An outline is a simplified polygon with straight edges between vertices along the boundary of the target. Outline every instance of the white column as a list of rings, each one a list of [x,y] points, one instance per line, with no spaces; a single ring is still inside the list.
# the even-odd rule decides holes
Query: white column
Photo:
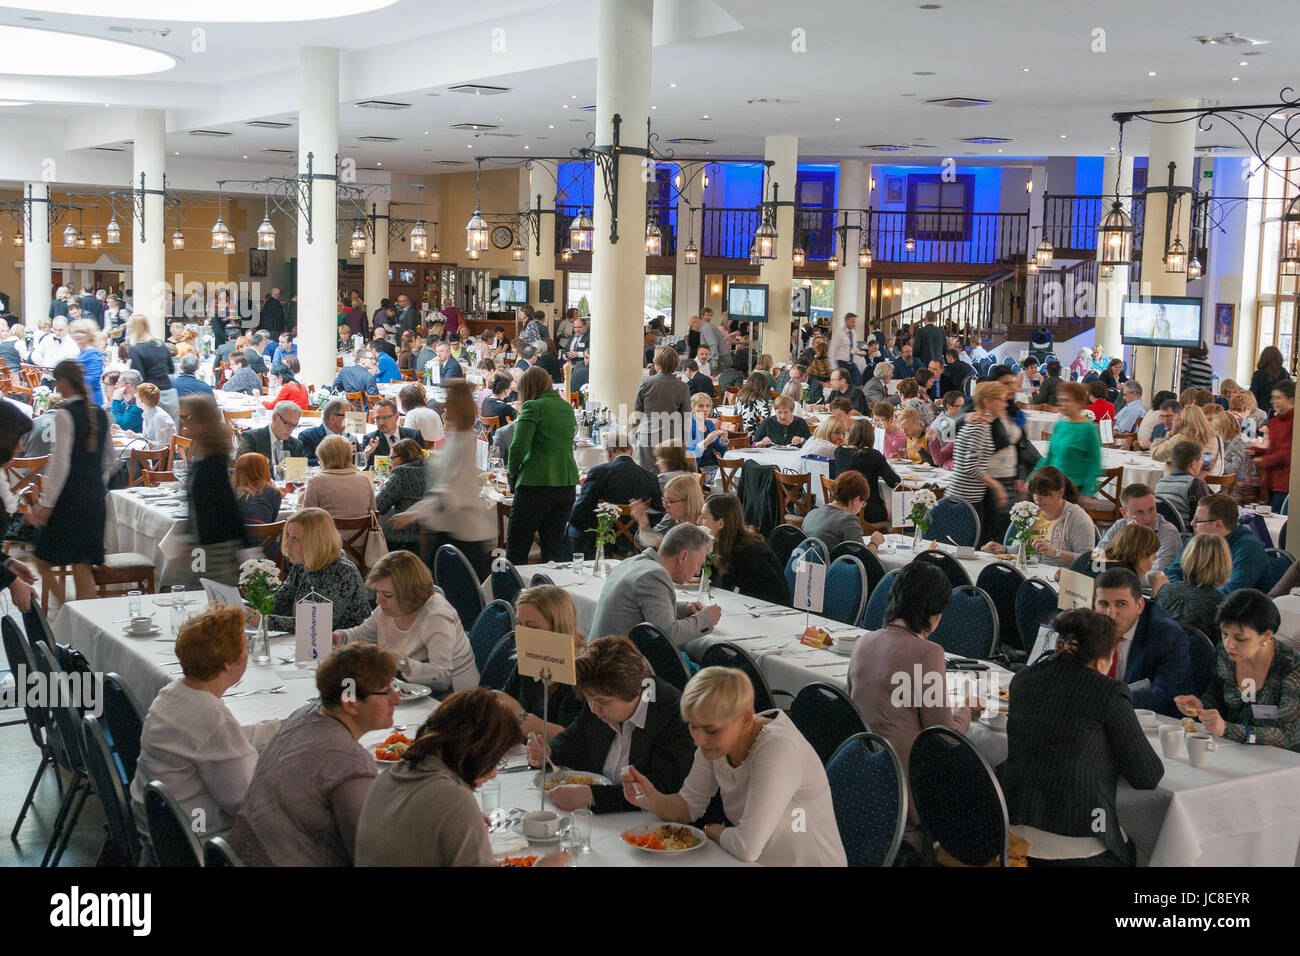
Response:
[[[864,237],[863,230],[859,228],[862,217],[850,211],[847,221],[850,227],[845,233],[844,248],[839,250],[841,266],[834,276],[834,302],[833,329],[838,330],[842,327],[844,315],[851,312],[861,316],[863,312],[862,300],[865,283],[864,272],[858,265],[858,256]],[[864,208],[867,183],[866,163],[861,160],[842,160],[839,165],[837,208],[849,210]],[[866,330],[866,320],[861,318],[856,327],[855,338],[860,340]]]
[[[1223,177],[1235,184],[1235,194],[1250,197],[1252,201],[1241,204],[1244,209],[1244,226],[1240,234],[1241,258],[1244,273],[1246,263],[1253,264],[1258,263],[1261,251],[1261,230],[1266,203],[1262,202],[1264,195],[1264,176],[1262,171],[1254,172],[1258,161],[1249,157],[1231,160],[1232,175]],[[1236,311],[1233,347],[1229,350],[1228,375],[1246,388],[1254,371],[1257,356],[1256,351],[1258,296],[1256,275],[1253,271],[1241,279],[1239,304]],[[1224,193],[1231,194],[1234,188],[1223,182]],[[1226,241],[1225,237],[1215,236],[1210,241]],[[1230,163],[1226,160],[1219,165],[1221,171]]]
[[[1186,291],[1186,273],[1166,273],[1164,261],[1167,197],[1165,193],[1148,193],[1146,198],[1143,237],[1141,279],[1143,295],[1183,296]],[[1168,183],[1168,164],[1176,163],[1174,186],[1190,186],[1193,172],[1196,122],[1151,124],[1147,181],[1148,187],[1166,187]],[[1135,350],[1134,373],[1152,395],[1163,387],[1177,392],[1179,350],[1142,347]],[[1180,235],[1185,246],[1190,242],[1191,196],[1185,194],[1177,207],[1179,215],[1171,221],[1169,244]],[[1154,109],[1195,109],[1199,102],[1194,99],[1155,101]],[[1158,363],[1158,379],[1153,371]]]
[[[160,339],[166,336],[165,302],[167,289],[165,259],[166,246],[163,196],[165,160],[165,111],[140,109],[134,112],[133,176],[131,190],[145,190],[142,200],[134,205],[130,227],[132,248],[132,285],[135,311],[149,316],[152,334]],[[179,301],[182,290],[178,289],[176,293]],[[143,224],[139,216],[143,208]]]
[[[764,329],[762,352],[772,355],[775,363],[789,362],[793,276],[794,209],[798,139],[791,135],[770,135],[765,138],[765,159],[774,162],[768,170],[768,182],[780,184],[778,201],[791,204],[778,207],[776,221],[778,236],[775,259],[763,260],[760,269],[760,282],[769,286],[768,321]],[[771,200],[770,192],[763,200]]]
[[[390,208],[388,199],[374,199],[373,203],[374,221],[374,242],[367,246],[363,264],[364,285],[363,296],[367,311],[371,316],[378,309],[381,299],[388,297],[389,285],[388,273],[390,260],[389,241],[389,222]],[[440,304],[434,304],[433,308],[438,308]]]
[[[1099,267],[1097,277],[1095,340],[1103,345],[1107,356],[1114,357],[1124,355],[1121,340],[1121,320],[1122,300],[1128,289],[1130,266],[1115,266],[1110,276],[1103,276]],[[1133,175],[1133,159],[1129,156],[1123,159],[1119,174],[1119,186],[1120,200],[1126,212],[1131,213],[1131,191]],[[1117,167],[1121,165],[1116,155],[1107,155],[1104,161],[1102,183],[1103,193],[1114,188]],[[1113,194],[1103,200],[1101,214],[1104,219],[1114,201]],[[1144,400],[1149,404],[1153,393],[1144,390]],[[1149,389],[1149,382],[1143,382],[1143,390]],[[1133,371],[1132,365],[1128,363],[1129,372]],[[1098,257],[1103,253],[1099,246]]]
[[[49,185],[41,180],[24,183],[23,199],[30,200],[27,205],[27,214],[30,224],[24,235],[23,258],[23,291],[22,314],[27,328],[34,329],[38,318],[47,316],[52,299],[51,278],[51,248],[49,224]]]
[[[521,236],[527,248],[527,266],[529,282],[529,303],[556,319],[564,307],[561,290],[555,288],[555,192],[556,188],[554,165],[534,162],[527,176],[527,194],[524,205],[535,210],[540,194],[540,241],[530,231]],[[554,293],[552,303],[541,303],[540,286],[542,280],[551,280]]]
[[[302,381],[316,388],[327,384],[336,377],[336,342],[337,256],[335,239],[337,182],[332,178],[315,178],[309,185],[312,198],[311,242],[306,241],[308,228],[305,208],[298,211],[297,244],[298,341]],[[338,152],[338,52],[335,48],[305,47],[300,50],[299,170],[305,174],[310,153],[315,175],[334,177]]]
[[[618,179],[618,242],[611,241],[611,204],[605,197],[601,173],[597,169],[593,220],[592,297],[590,397],[610,408],[625,423],[641,380],[645,270],[646,185],[642,174],[644,156],[616,156],[612,175]],[[653,0],[600,0],[597,29],[597,85],[596,144],[603,147],[612,143],[614,114],[621,116],[620,144],[632,148],[643,148],[649,105]]]
[[[696,214],[693,218],[689,207],[701,205],[704,173],[704,164],[684,162],[680,166],[681,186],[678,192],[677,223],[676,269],[674,283],[672,331],[678,335],[685,335],[688,329],[689,316],[699,314],[701,307],[700,265],[698,259],[695,265],[686,264],[685,249],[694,237],[697,253],[702,245],[699,230],[702,226],[701,214]]]

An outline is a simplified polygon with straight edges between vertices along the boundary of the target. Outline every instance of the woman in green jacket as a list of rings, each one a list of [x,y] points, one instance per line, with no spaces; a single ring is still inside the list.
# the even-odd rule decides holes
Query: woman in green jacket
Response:
[[[1052,430],[1047,455],[1042,458],[1038,467],[1053,466],[1069,477],[1083,495],[1092,496],[1095,492],[1098,477],[1101,471],[1101,445],[1098,424],[1082,414],[1088,398],[1086,390],[1077,383],[1062,383],[1057,389],[1057,401],[1062,417]]]
[[[509,451],[509,476],[514,495],[507,535],[507,557],[515,565],[527,565],[534,534],[540,534],[543,561],[568,561],[566,530],[574,502],[578,475],[573,453],[576,422],[573,408],[553,389],[550,373],[535,365],[523,374],[519,384],[521,405]]]

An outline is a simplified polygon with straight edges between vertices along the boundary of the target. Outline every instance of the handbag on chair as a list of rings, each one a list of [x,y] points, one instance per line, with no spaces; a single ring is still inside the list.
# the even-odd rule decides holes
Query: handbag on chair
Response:
[[[371,526],[366,535],[363,555],[367,570],[372,567],[383,557],[390,552],[381,526],[377,512],[372,510],[370,514],[371,520]]]

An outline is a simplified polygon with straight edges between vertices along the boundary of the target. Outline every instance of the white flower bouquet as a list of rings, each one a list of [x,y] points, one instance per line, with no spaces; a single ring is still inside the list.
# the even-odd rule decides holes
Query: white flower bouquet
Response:
[[[621,510],[619,505],[608,502],[599,502],[596,507],[597,528],[586,530],[595,532],[597,545],[602,546],[612,544],[617,536],[614,523],[620,516]]]
[[[927,531],[930,523],[930,512],[937,504],[937,499],[933,492],[924,488],[913,497],[908,517],[922,535]]]
[[[240,564],[239,589],[252,608],[263,614],[270,613],[274,605],[274,594],[281,584],[281,580],[279,570],[275,562],[265,559],[249,559]]]
[[[1021,542],[1027,547],[1034,536],[1034,527],[1040,515],[1040,511],[1037,505],[1028,501],[1021,501],[1012,506],[1010,510],[1010,516],[1012,527],[1012,539]]]

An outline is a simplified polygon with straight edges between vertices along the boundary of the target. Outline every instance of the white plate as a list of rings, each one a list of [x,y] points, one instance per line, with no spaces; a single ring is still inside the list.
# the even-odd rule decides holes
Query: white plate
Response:
[[[613,781],[600,774],[572,770],[565,768],[559,768],[554,772],[549,774],[537,773],[533,779],[533,786],[542,790],[544,779],[548,781],[556,777],[568,777],[574,775],[590,778],[592,785],[612,785]],[[568,784],[567,778],[563,783],[557,783],[556,786]]]
[[[377,749],[383,745],[382,742],[372,745],[367,748],[375,762],[379,767],[386,768],[391,768],[401,762],[400,760],[383,760],[376,756]]]
[[[671,854],[689,852],[699,849],[707,843],[708,839],[702,830],[686,824],[667,824],[674,826],[678,826],[690,831],[698,837],[699,841],[696,845],[682,850],[657,850],[633,845],[624,841],[628,846],[641,851],[658,854]],[[637,826],[623,832],[620,837],[624,834],[639,836],[652,831],[665,824],[656,823]]]
[[[566,832],[559,832],[549,837],[541,837],[525,834],[522,828],[523,822],[521,818],[512,828],[510,832],[517,834],[522,837],[530,843],[543,844],[551,844],[556,843],[563,839],[567,834]]]
[[[429,686],[421,684],[402,681],[396,681],[401,696],[400,703],[406,703],[427,697],[432,694],[432,690]]]
[[[127,628],[122,629],[124,634],[129,637],[145,638],[152,637],[162,632],[161,626],[157,625],[153,625],[149,628],[142,631],[137,631]]]
[[[850,657],[857,640],[845,641],[839,638],[833,638],[834,642],[827,650],[832,653],[846,657]]]

